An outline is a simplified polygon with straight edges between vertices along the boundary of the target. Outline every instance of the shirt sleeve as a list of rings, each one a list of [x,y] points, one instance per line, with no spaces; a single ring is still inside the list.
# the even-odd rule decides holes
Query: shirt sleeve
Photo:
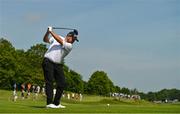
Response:
[[[72,49],[72,44],[67,42],[64,40],[63,43],[63,48],[68,51],[71,51]]]

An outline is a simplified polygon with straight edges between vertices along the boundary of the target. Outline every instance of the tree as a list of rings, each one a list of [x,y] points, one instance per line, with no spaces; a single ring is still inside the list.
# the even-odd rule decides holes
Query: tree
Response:
[[[15,82],[19,84],[24,83],[28,83],[37,84],[41,86],[44,84],[44,80],[42,68],[41,64],[44,57],[44,55],[47,50],[46,45],[42,44],[38,44],[34,45],[29,49],[27,51],[21,50],[15,50],[15,49],[10,42],[2,38],[0,40],[0,84],[0,88],[8,89],[12,87],[12,82]],[[67,84],[67,88],[65,88],[69,91],[78,92],[83,92],[83,84],[82,76],[76,72],[72,70],[68,70],[70,69],[65,65],[64,70]]]
[[[6,89],[8,89],[12,87],[12,83],[15,82],[20,84],[21,83],[36,83],[40,85],[42,85],[44,82],[42,70],[41,65],[45,51],[47,50],[45,45],[43,44],[38,44],[34,46],[33,46],[26,52],[23,50],[15,50],[15,49],[10,42],[2,38],[0,40],[0,77],[0,87]]]
[[[180,102],[180,90],[178,90],[174,88],[174,89],[169,90],[168,94],[169,93],[169,95],[168,95],[170,100],[178,99]]]
[[[28,69],[25,70],[29,73],[28,76],[25,76],[29,79],[27,79],[30,83],[31,81],[35,84],[42,85],[44,84],[44,78],[42,68],[42,63],[44,55],[47,50],[46,45],[42,44],[38,44],[34,45],[29,49],[26,51],[25,56],[27,62],[26,63],[26,64],[28,68]]]
[[[121,93],[128,94],[130,94],[130,90],[127,88],[124,87],[121,89]]]
[[[0,88],[7,89],[13,88],[12,87],[12,83],[15,82],[19,84],[24,83],[28,83],[37,84],[41,86],[44,84],[44,80],[42,68],[41,66],[44,54],[47,50],[46,45],[42,44],[36,44],[26,51],[22,50],[16,50],[13,46],[8,40],[1,38],[0,39]],[[115,92],[127,94],[139,94],[143,100],[144,99],[151,101],[158,100],[166,100],[164,99],[172,100],[176,99],[180,100],[180,90],[176,89],[164,89],[160,91],[156,92],[150,92],[146,94],[142,92],[141,93],[136,90],[138,89],[128,90],[130,89],[123,87],[124,88],[117,87],[119,86],[114,86],[113,82],[108,78],[107,74],[103,71],[97,71],[92,74],[88,82],[86,82],[82,80],[82,76],[78,73],[74,71],[69,69],[68,66],[64,65],[64,72],[67,84],[67,89],[65,90],[79,93],[79,92],[83,93],[84,92],[90,94],[105,95],[109,95],[110,92]]]
[[[88,82],[87,89],[88,93],[90,94],[105,95],[109,95],[110,92],[114,91],[114,86],[112,82],[108,77],[106,73],[103,71],[97,71],[93,73]]]
[[[139,93],[142,99],[148,100],[149,101],[153,101],[157,100],[164,101],[167,99],[168,100],[172,100],[176,99],[180,100],[180,90],[176,89],[163,89],[157,92],[148,92],[147,94],[140,92],[142,93]]]
[[[15,73],[17,69],[16,70],[17,66],[16,60],[17,56],[15,52],[15,49],[10,42],[2,38],[0,40],[0,51],[1,49],[0,54],[0,77],[1,75],[0,80],[0,87],[3,88],[7,88],[5,89],[11,88],[11,83],[13,82]]]
[[[69,91],[75,92],[78,93],[83,93],[84,88],[84,84],[82,78],[82,76],[76,72],[72,70],[70,70],[65,64],[64,71],[67,85],[66,90]]]
[[[37,44],[31,47],[31,48],[27,50],[26,55],[27,59],[28,57],[28,62],[32,64],[31,65],[34,69],[34,67],[39,68],[41,68],[42,61],[45,53],[47,50],[46,45],[42,44]]]
[[[156,98],[156,94],[153,92],[148,92],[147,96],[147,100],[150,101],[158,100]]]
[[[88,82],[84,81],[83,82],[84,90],[83,88],[84,93],[88,94]]]
[[[138,94],[138,90],[135,88],[129,91],[131,92],[129,93],[134,94]]]
[[[118,86],[116,86],[114,87],[115,91],[113,92],[120,93],[121,92],[121,88]]]

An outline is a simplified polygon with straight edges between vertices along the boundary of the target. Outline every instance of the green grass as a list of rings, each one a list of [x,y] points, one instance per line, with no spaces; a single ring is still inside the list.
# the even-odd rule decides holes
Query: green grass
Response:
[[[155,104],[140,100],[142,101],[122,100],[115,100],[111,98],[106,97],[94,96],[84,96],[83,102],[64,99],[63,100],[62,104],[66,106],[68,108],[62,109],[46,109],[45,106],[46,105],[45,98],[41,97],[36,100],[32,100],[32,98],[28,99],[21,100],[20,98],[15,102],[11,101],[10,98],[12,91],[0,90],[0,113],[180,113],[180,104]],[[111,104],[108,108],[107,104]]]

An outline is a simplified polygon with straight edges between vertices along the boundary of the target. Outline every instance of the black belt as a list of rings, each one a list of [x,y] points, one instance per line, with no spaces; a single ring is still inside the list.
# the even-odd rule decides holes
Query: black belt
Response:
[[[51,60],[50,59],[45,57],[44,60],[44,61],[48,61],[53,64],[60,65],[64,65],[61,63],[56,63]]]

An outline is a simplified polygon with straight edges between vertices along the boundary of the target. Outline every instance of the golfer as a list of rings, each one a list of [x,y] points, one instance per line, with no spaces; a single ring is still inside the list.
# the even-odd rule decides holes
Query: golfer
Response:
[[[60,36],[53,32],[52,27],[48,27],[48,29],[44,36],[43,41],[50,44],[50,45],[47,51],[44,56],[44,59],[42,65],[44,74],[45,84],[46,84],[45,87],[47,99],[47,103],[46,108],[65,108],[65,106],[61,105],[60,102],[61,97],[63,93],[63,90],[65,86],[65,78],[63,70],[63,61],[64,59],[69,53],[72,49],[72,45],[76,39],[77,42],[78,40],[76,34],[73,32],[69,32],[66,37],[67,38],[62,38],[64,37]],[[53,82],[54,78],[56,82],[56,93],[54,99],[53,96]],[[49,36],[50,35],[53,37],[49,38]]]

